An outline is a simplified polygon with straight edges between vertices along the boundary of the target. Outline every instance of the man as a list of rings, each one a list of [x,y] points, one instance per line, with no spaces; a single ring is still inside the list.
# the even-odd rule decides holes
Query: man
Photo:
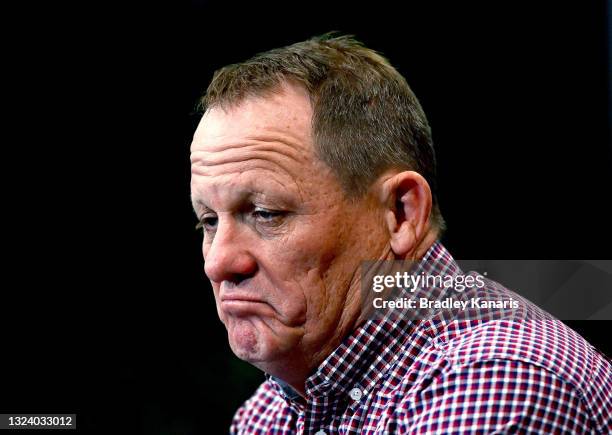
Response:
[[[382,57],[351,38],[324,36],[258,55],[245,63],[227,66],[216,73],[203,100],[204,114],[192,142],[192,199],[204,236],[205,272],[213,286],[219,317],[227,328],[229,342],[236,355],[264,371],[268,378],[236,414],[231,429],[232,433],[362,433],[543,432],[609,433],[612,383],[610,364],[575,333],[523,301],[529,320],[472,318],[451,319],[432,313],[418,317],[371,313],[371,292],[364,293],[364,262],[373,261],[376,265],[413,260],[417,276],[436,273],[454,277],[462,272],[439,241],[445,226],[435,196],[435,158],[427,118],[403,77]],[[482,292],[496,287],[489,281]]]

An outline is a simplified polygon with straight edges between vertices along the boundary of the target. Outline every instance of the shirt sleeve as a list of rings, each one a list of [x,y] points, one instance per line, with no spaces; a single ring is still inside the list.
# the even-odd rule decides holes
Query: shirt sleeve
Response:
[[[497,434],[522,433],[575,433],[598,433],[581,396],[575,388],[549,371],[536,365],[514,360],[488,360],[456,366],[435,376],[406,410],[403,428],[397,432],[410,434],[453,433],[457,434],[470,433]]]

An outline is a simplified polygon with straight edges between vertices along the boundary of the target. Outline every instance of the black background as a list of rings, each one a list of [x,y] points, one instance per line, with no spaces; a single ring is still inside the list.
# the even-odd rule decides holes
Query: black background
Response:
[[[406,77],[428,114],[437,148],[441,208],[449,228],[443,241],[457,259],[610,259],[610,203],[612,156],[609,139],[606,13],[605,2],[472,2],[468,4],[412,2],[400,7],[394,2],[225,3],[202,1],[169,1],[154,3],[30,3],[4,11],[6,54],[5,128],[2,167],[6,223],[3,227],[4,266],[2,289],[2,382],[0,394],[1,412],[77,412],[80,434],[192,434],[225,432],[233,412],[263,376],[231,355],[204,276],[198,235],[189,200],[189,143],[199,117],[194,108],[216,68],[262,51],[332,30],[354,34],[369,46],[382,52]],[[610,356],[609,321],[570,323]]]

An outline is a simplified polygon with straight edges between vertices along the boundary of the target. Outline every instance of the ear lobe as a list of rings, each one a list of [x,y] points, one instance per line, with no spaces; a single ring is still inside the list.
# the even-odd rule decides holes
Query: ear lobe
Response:
[[[396,256],[404,258],[414,250],[429,228],[429,218],[432,200],[431,191],[427,182],[421,175],[413,171],[406,171],[397,174],[388,180],[387,192],[388,196],[388,209],[386,213],[386,220],[390,236],[390,245]]]
[[[392,251],[399,257],[405,258],[416,246],[416,232],[414,226],[409,222],[404,221],[397,229],[391,236],[390,243]]]

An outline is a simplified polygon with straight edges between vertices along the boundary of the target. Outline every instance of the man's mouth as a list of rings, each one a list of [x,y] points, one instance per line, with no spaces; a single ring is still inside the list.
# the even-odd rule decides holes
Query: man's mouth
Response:
[[[242,316],[249,316],[253,315],[262,316],[266,316],[271,314],[273,310],[267,302],[257,296],[241,294],[225,294],[220,297],[222,310],[228,314],[239,317]]]
[[[221,302],[226,303],[242,302],[249,303],[266,303],[260,298],[258,298],[251,295],[246,295],[233,294],[229,295],[225,295],[221,296]]]

